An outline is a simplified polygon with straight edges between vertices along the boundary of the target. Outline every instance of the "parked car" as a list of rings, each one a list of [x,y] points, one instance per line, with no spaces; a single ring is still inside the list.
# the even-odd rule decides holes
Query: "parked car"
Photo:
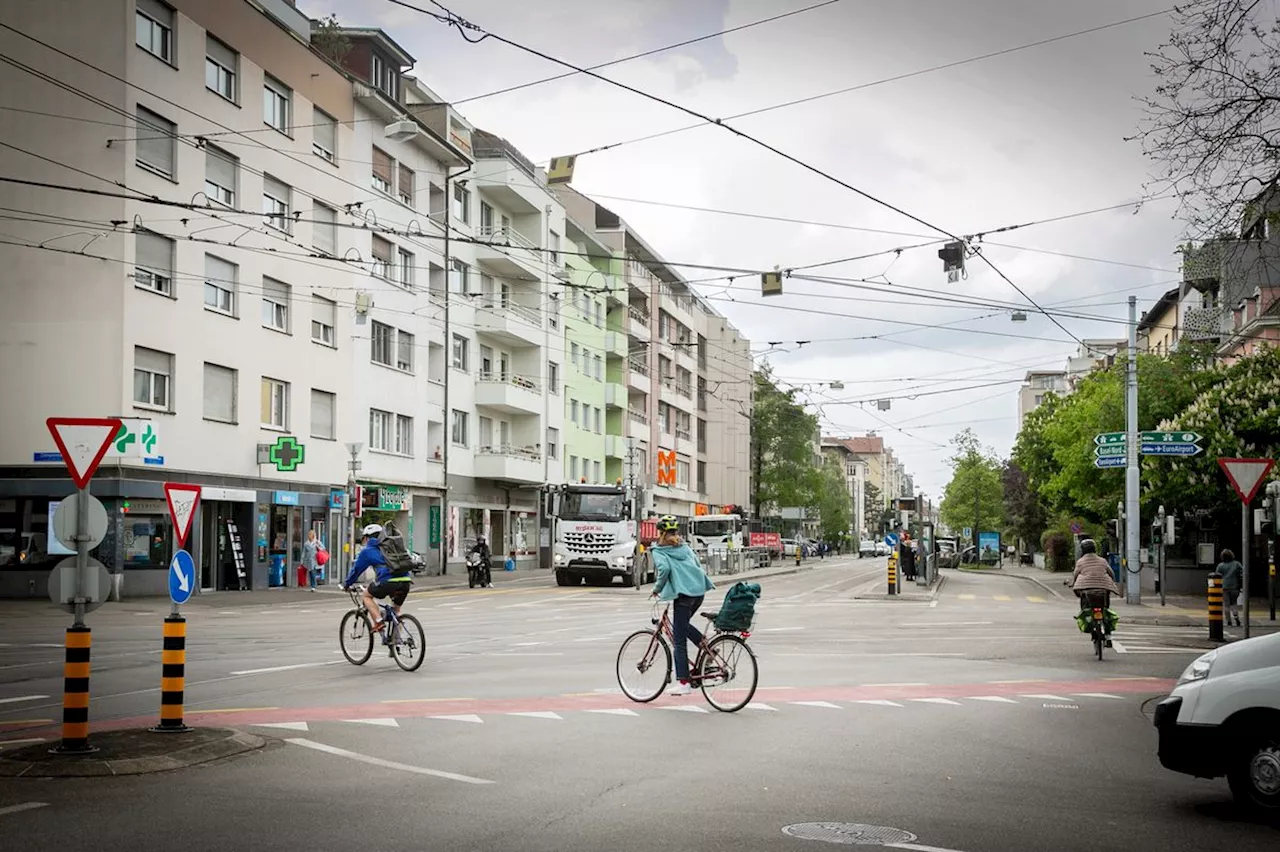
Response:
[[[1153,721],[1159,735],[1158,757],[1163,767],[1200,778],[1226,777],[1233,795],[1242,807],[1280,815],[1280,633],[1230,643],[1205,653],[1187,667],[1169,696],[1156,705]]]
[[[875,556],[887,556],[889,552],[888,546],[882,541],[877,541],[875,544]]]
[[[796,539],[784,538],[782,542],[783,555],[787,557],[794,557],[797,551],[800,546]]]
[[[869,539],[864,539],[860,541],[859,554],[859,558],[869,557],[873,557],[877,555],[877,542]]]

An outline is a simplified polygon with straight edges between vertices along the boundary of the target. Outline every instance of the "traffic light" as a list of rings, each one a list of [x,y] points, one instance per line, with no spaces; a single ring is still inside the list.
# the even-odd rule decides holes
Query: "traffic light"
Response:
[[[1164,530],[1158,518],[1152,522],[1151,529],[1151,543],[1153,546],[1162,544]]]

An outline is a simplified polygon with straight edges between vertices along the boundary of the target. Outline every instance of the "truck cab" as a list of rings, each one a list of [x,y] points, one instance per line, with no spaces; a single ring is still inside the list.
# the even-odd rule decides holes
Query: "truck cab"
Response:
[[[733,514],[700,515],[690,520],[690,543],[696,551],[710,553],[722,553],[733,550],[742,550],[744,545],[743,538],[744,521],[739,515]]]
[[[578,585],[584,581],[594,584],[610,584],[619,576],[626,587],[637,586],[644,581],[636,558],[637,524],[631,517],[631,502],[623,485],[590,485],[583,483],[557,486],[548,493],[547,513],[552,518],[552,562],[557,584],[561,586]]]

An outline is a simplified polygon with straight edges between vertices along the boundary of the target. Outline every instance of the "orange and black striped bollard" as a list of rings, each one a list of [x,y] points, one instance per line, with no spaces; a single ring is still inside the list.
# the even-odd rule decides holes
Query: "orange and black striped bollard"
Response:
[[[1208,611],[1209,639],[1213,641],[1224,641],[1223,602],[1222,575],[1214,572],[1209,574],[1207,599]]]
[[[187,732],[193,729],[184,724],[185,652],[186,623],[184,616],[173,614],[165,619],[163,631],[162,674],[160,724],[150,729],[154,732]]]
[[[49,751],[55,754],[75,755],[96,752],[97,748],[89,744],[89,699],[91,636],[90,628],[81,625],[68,628],[66,634],[62,735],[60,744]]]
[[[888,594],[893,595],[897,594],[897,560],[895,554],[890,553],[888,560]]]

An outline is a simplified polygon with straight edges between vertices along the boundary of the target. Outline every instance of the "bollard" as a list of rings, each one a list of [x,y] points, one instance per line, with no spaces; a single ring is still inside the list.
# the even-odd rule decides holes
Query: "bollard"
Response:
[[[91,632],[87,626],[74,626],[67,629],[64,671],[64,692],[62,734],[60,744],[49,751],[54,754],[76,755],[96,752],[97,748],[89,745],[89,699]]]
[[[888,594],[893,595],[897,594],[897,568],[895,555],[890,554],[887,564],[888,568]]]
[[[1208,575],[1208,612],[1209,640],[1214,641],[1224,641],[1223,608],[1222,575],[1214,571]]]
[[[193,730],[183,723],[183,710],[185,679],[185,641],[186,631],[185,618],[180,615],[172,614],[165,619],[163,631],[162,674],[160,724],[149,729],[154,732],[186,732]]]

